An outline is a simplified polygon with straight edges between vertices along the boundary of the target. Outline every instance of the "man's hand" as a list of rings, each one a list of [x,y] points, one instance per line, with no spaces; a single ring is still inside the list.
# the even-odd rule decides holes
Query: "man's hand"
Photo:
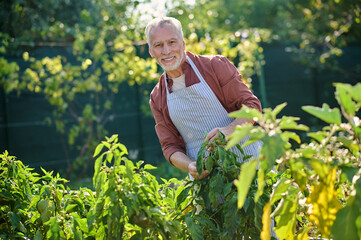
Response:
[[[188,171],[190,175],[194,178],[198,180],[202,179],[208,175],[210,173],[206,170],[204,170],[201,175],[200,177],[196,168],[196,162],[192,162],[190,163],[189,163],[188,167]]]
[[[212,143],[216,138],[220,138],[221,137],[219,133],[220,132],[224,134],[225,136],[226,137],[233,132],[233,127],[227,127],[229,126],[224,127],[216,128],[210,131],[204,140],[205,142],[209,141],[210,143],[209,145],[208,143],[207,148],[206,146],[207,151],[212,151],[214,147],[215,149],[216,147],[215,143]],[[222,140],[220,139],[217,141],[221,142]]]

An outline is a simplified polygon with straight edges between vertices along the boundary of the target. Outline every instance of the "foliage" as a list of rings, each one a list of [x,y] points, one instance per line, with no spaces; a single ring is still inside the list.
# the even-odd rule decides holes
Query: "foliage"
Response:
[[[360,2],[356,0],[347,1],[331,0],[318,1],[316,0],[296,0],[292,1],[287,1],[279,7],[277,13],[278,23],[273,27],[274,31],[281,39],[285,39],[291,41],[289,50],[294,53],[297,60],[311,68],[315,69],[318,71],[325,69],[336,71],[342,71],[337,61],[337,57],[342,55],[343,51],[343,47],[360,41],[360,34],[361,24],[360,20],[361,8]]]
[[[24,32],[13,35],[9,29],[5,33],[0,35],[2,45],[0,50],[2,54],[14,54],[13,49],[17,47],[19,34],[34,41],[40,40],[27,31],[36,33],[38,28],[42,29],[42,40],[50,39],[60,41],[57,34],[68,33],[67,38],[72,38],[72,59],[67,59],[66,55],[37,59],[32,56],[32,52],[27,49],[21,54],[28,67],[20,69],[18,63],[7,61],[6,57],[0,56],[0,83],[6,93],[16,92],[21,93],[27,91],[44,96],[53,108],[53,116],[45,119],[46,122],[55,126],[60,136],[67,162],[66,178],[83,177],[87,172],[87,168],[94,160],[91,156],[92,151],[103,136],[107,135],[106,126],[114,117],[112,104],[122,84],[137,85],[136,91],[140,94],[147,90],[146,86],[138,87],[140,83],[153,82],[158,78],[156,62],[150,58],[146,59],[140,57],[134,42],[140,39],[139,31],[135,31],[136,23],[133,16],[128,13],[138,4],[131,1],[124,1],[120,4],[116,1],[95,1],[91,3],[82,0],[80,4],[61,1],[53,5],[53,10],[60,14],[50,17],[56,19],[45,27],[44,22],[51,16],[42,11],[49,6],[43,2],[33,4],[26,0],[24,4],[15,2],[11,5],[17,20],[13,24],[24,21],[31,25],[28,29],[21,28]],[[65,5],[73,9],[75,19],[62,15],[60,9],[66,9]],[[27,19],[33,16],[26,14],[39,11],[33,22]],[[60,24],[68,31],[52,28]],[[87,4],[87,8],[78,9],[81,4]]]
[[[194,5],[185,3],[187,1],[173,1],[175,7],[170,11],[170,15],[181,19],[184,24],[187,34],[196,33],[200,38],[208,36],[212,38],[230,36],[245,29],[266,29],[271,32],[269,40],[276,41],[280,41],[287,44],[286,51],[290,51],[294,53],[295,59],[308,67],[318,71],[325,69],[331,70],[339,72],[342,71],[337,61],[337,57],[341,56],[343,52],[342,48],[350,44],[360,42],[360,34],[361,24],[360,20],[361,10],[361,6],[358,0],[345,1],[333,0],[294,0],[290,1],[280,0],[269,1],[263,0],[252,1],[242,0],[227,0],[223,1],[211,0],[209,1],[199,0]],[[357,77],[354,72],[352,76]],[[357,72],[357,68],[353,70]]]
[[[252,173],[248,172],[247,179],[250,185],[249,193],[245,196],[245,208],[237,209],[237,198],[239,198],[236,187],[237,183],[234,183],[243,167],[249,164],[253,164],[254,161],[246,162],[250,156],[245,156],[242,149],[237,145],[243,155],[243,163],[239,162],[239,156],[229,150],[223,149],[226,143],[224,135],[220,133],[221,137],[215,139],[211,142],[204,142],[198,154],[197,163],[197,169],[200,175],[203,170],[207,170],[211,173],[207,177],[201,180],[195,180],[191,183],[183,191],[191,191],[193,196],[193,201],[189,203],[188,208],[191,207],[193,210],[185,215],[185,220],[189,229],[190,234],[193,239],[259,239],[262,228],[262,214],[264,206],[269,201],[269,194],[265,193],[257,202],[253,202],[257,189],[257,183],[256,179]],[[278,178],[272,171],[269,174],[271,181],[267,184],[272,187],[272,178],[274,181]],[[206,150],[206,146],[212,145],[214,149],[209,152]],[[193,228],[189,226],[198,226]],[[270,191],[272,189],[266,188]]]
[[[168,187],[170,184],[177,185],[181,183],[178,180],[172,179],[168,181],[163,179],[164,184],[159,184],[155,177],[147,171],[155,168],[147,163],[142,167],[143,162],[137,162],[135,166],[133,162],[122,156],[128,153],[124,145],[118,143],[116,134],[114,136],[98,145],[95,151],[95,156],[99,154],[104,147],[108,150],[100,154],[95,163],[95,170],[93,179],[93,183],[96,191],[95,198],[95,205],[92,210],[90,218],[97,226],[96,233],[96,237],[111,239],[125,239],[129,238],[136,239],[175,239],[181,231],[181,223],[175,219],[178,215],[174,204],[176,195],[176,189]],[[111,164],[110,168],[106,165]]]
[[[95,148],[94,157],[96,157],[93,180],[94,191],[84,188],[74,191],[64,185],[67,181],[59,176],[43,170],[43,177],[34,172],[6,152],[1,155],[0,190],[0,219],[1,239],[25,238],[40,239],[44,237],[54,239],[108,239],[112,238],[133,239],[224,239],[248,237],[255,239],[271,239],[272,218],[275,222],[274,232],[281,239],[309,239],[315,237],[338,239],[360,239],[361,193],[360,166],[361,148],[361,121],[357,115],[361,106],[360,92],[361,84],[352,85],[336,83],[336,98],[341,108],[331,108],[325,103],[322,107],[304,106],[305,111],[323,120],[329,125],[317,132],[307,132],[311,139],[309,143],[301,143],[300,138],[295,131],[308,131],[309,127],[297,123],[299,118],[284,116],[278,120],[277,116],[286,104],[279,105],[274,109],[265,109],[263,114],[256,110],[244,107],[230,116],[253,119],[259,125],[253,126],[247,124],[237,127],[226,143],[224,136],[212,143],[213,147],[209,153],[205,147],[210,143],[203,144],[197,160],[197,169],[199,173],[206,169],[211,173],[205,179],[186,183],[175,179],[157,181],[156,177],[150,173],[154,167],[141,161],[134,163],[126,158],[127,150],[125,146],[119,143],[117,135],[107,138]],[[245,163],[236,162],[237,156],[229,150],[247,135],[251,138],[240,147],[255,141],[263,141],[259,157],[251,159],[244,155]],[[293,147],[290,140],[299,144]]]
[[[95,164],[95,171],[93,180],[95,192],[85,188],[81,188],[77,191],[71,190],[63,184],[66,180],[43,170],[44,175],[40,176],[24,165],[6,152],[1,155],[0,190],[1,212],[0,219],[1,239],[23,238],[38,239],[159,239],[177,239],[182,232],[182,225],[177,219],[180,214],[175,205],[177,194],[176,186],[182,183],[175,179],[163,180],[163,184],[159,184],[154,176],[148,172],[153,166],[139,162],[135,164],[126,158],[127,150],[124,145],[117,142],[117,136],[115,135],[98,145],[94,155],[99,155]],[[101,153],[102,148],[108,149]]]
[[[360,137],[361,127],[360,120],[357,114],[361,106],[361,100],[359,96],[361,84],[352,85],[336,83],[336,98],[341,108],[341,112],[338,108],[330,109],[326,103],[322,107],[304,106],[303,110],[319,118],[329,124],[320,131],[307,133],[311,139],[310,143],[301,143],[299,136],[289,129],[308,131],[308,127],[296,123],[297,118],[284,116],[278,120],[276,116],[287,104],[278,105],[274,110],[264,108],[264,115],[250,108],[244,107],[239,111],[231,114],[231,116],[252,119],[258,123],[257,127],[238,126],[231,136],[226,148],[230,148],[246,136],[250,136],[250,142],[261,140],[263,144],[260,158],[256,160],[259,165],[258,178],[258,190],[253,201],[258,202],[258,197],[268,193],[264,188],[268,179],[266,173],[272,169],[278,173],[285,172],[273,187],[269,202],[265,206],[262,219],[267,219],[268,227],[263,225],[263,239],[270,239],[270,219],[274,216],[276,223],[275,232],[280,239],[307,238],[307,232],[313,236],[337,239],[359,239],[361,227],[358,220],[361,216],[360,205],[360,170],[361,150]],[[249,183],[244,175],[254,170],[254,165],[243,165],[238,181],[238,192],[244,192]],[[245,195],[238,196],[238,207],[242,209]],[[291,148],[290,138],[301,145],[297,148]],[[270,208],[274,203],[276,207],[273,212]],[[346,221],[347,231],[343,231]],[[347,122],[342,122],[342,115]]]
[[[139,3],[148,1],[91,1],[87,0],[77,1],[27,1],[1,2],[0,13],[3,20],[0,30],[0,84],[6,93],[30,91],[45,96],[53,108],[53,116],[45,121],[56,126],[62,140],[67,163],[66,177],[84,176],[88,167],[94,160],[91,156],[92,150],[103,136],[107,135],[106,126],[113,118],[113,100],[120,86],[125,83],[137,87],[136,91],[147,96],[149,92],[147,84],[154,84],[159,76],[159,69],[155,61],[148,55],[144,40],[144,26],[136,9]],[[193,4],[183,1],[170,1],[168,15],[176,17],[182,21],[186,38],[187,49],[199,54],[222,54],[235,63],[242,75],[245,82],[251,87],[253,78],[257,75],[261,86],[261,99],[264,106],[268,106],[266,92],[262,87],[265,80],[263,74],[264,58],[262,44],[276,40],[286,41],[290,45],[289,49],[296,53],[300,61],[314,69],[321,69],[332,66],[338,70],[334,56],[339,56],[342,52],[342,47],[349,43],[356,42],[360,39],[359,28],[360,5],[358,1],[318,1],[314,0],[272,1],[259,0],[255,1],[238,1],[234,0],[220,1],[197,1]],[[64,44],[70,48],[73,60],[60,56],[35,59],[32,52],[34,48],[45,44]],[[21,55],[28,67],[22,68],[15,62],[9,61],[8,56]],[[141,109],[150,112],[146,99]],[[357,75],[357,68],[347,73]]]

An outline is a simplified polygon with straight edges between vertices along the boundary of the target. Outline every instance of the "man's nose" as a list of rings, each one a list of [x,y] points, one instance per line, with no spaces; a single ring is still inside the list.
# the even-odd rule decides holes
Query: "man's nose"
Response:
[[[164,54],[168,54],[170,51],[170,47],[166,44],[165,43],[162,49],[162,53]]]

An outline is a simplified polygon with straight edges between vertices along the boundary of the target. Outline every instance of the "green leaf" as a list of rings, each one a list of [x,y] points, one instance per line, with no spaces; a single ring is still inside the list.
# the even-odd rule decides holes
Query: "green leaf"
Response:
[[[38,230],[37,229],[35,236],[34,235],[34,240],[42,240],[43,238],[43,237],[40,231]]]
[[[188,194],[191,188],[192,187],[186,187],[188,188],[184,188],[176,197],[177,206],[180,206],[183,201],[188,197]]]
[[[97,181],[98,175],[99,174],[102,164],[102,156],[101,156],[97,158],[94,165],[94,172],[93,179],[93,183],[95,186]]]
[[[147,164],[144,166],[144,170],[153,170],[158,168],[150,164]]]
[[[280,205],[276,208],[278,208],[275,219],[276,223],[275,231],[279,239],[292,239],[295,234],[296,227],[297,201],[298,203],[297,196],[297,190],[295,189],[290,191],[289,190],[287,198],[283,198],[280,203]]]
[[[244,105],[243,105],[241,109],[240,110],[229,113],[229,116],[232,118],[242,118],[253,119],[251,120],[257,121],[261,119],[263,114],[256,109],[248,107]]]
[[[74,220],[77,224],[81,230],[82,232],[87,233],[89,229],[88,228],[87,224],[87,220],[86,218],[82,218],[76,213],[74,212],[70,214],[73,216]]]
[[[320,143],[323,142],[321,141],[327,137],[327,133],[322,131],[318,131],[318,132],[307,133],[308,136],[314,139]]]
[[[267,163],[268,170],[270,170],[273,166],[278,158],[279,158],[283,155],[285,151],[285,147],[284,147],[286,143],[277,132],[275,135],[269,136],[271,135],[266,135],[262,138],[263,144],[263,145],[260,151],[261,154]]]
[[[100,143],[102,144],[100,144],[97,146],[93,155],[93,157],[97,156],[102,150],[104,146],[104,144]]]
[[[19,216],[13,212],[10,212],[9,214],[9,218],[11,223],[14,230],[19,226],[20,220],[21,220]]]
[[[338,108],[330,109],[328,104],[324,103],[322,107],[322,108],[311,106],[302,106],[302,109],[308,113],[330,124],[341,124],[341,116],[340,112]]]
[[[336,217],[336,219],[331,229],[331,233],[332,233],[335,240],[354,239],[359,239],[358,231],[359,231],[356,226],[356,221],[360,214],[360,208],[355,203],[345,207],[337,212]]]
[[[207,142],[203,142],[200,149],[197,154],[196,167],[198,174],[200,175],[202,174],[204,169],[203,168],[203,164],[205,153],[205,147],[206,147],[208,143]]]
[[[213,159],[211,155],[208,155],[208,156],[205,161],[205,169],[209,171],[211,171],[213,167],[214,163]]]
[[[263,195],[265,183],[265,171],[267,168],[267,166],[263,166],[265,162],[261,162],[260,164],[261,168],[257,173],[257,177],[258,183],[257,191],[255,197],[255,202],[258,202],[259,198]]]
[[[360,104],[361,102],[361,84],[360,82],[358,83],[352,87],[349,91],[353,99],[359,102]]]
[[[196,168],[199,175],[200,177],[202,175],[203,171],[203,160],[197,159],[196,164]]]
[[[229,235],[229,239],[233,239],[233,237],[238,227],[241,220],[242,219],[238,217],[237,200],[237,196],[235,193],[232,198],[226,202],[223,209],[225,230],[226,230],[227,234],[228,237]]]
[[[288,191],[288,189],[292,181],[286,178],[280,178],[276,184],[274,185],[272,194],[271,195],[271,201],[270,199],[271,205],[272,205],[279,200],[283,198],[284,194]]]
[[[123,152],[121,153],[128,154],[128,151],[125,145],[123,144],[119,144],[118,146],[120,147],[118,148]]]
[[[200,224],[198,224],[194,221],[192,217],[187,216],[185,219],[186,224],[190,234],[193,240],[204,240],[203,230]]]
[[[350,152],[358,151],[356,152],[360,151],[360,148],[357,142],[347,138],[344,136],[340,136],[342,137],[337,137],[337,140],[340,142],[350,150],[352,151]]]
[[[296,120],[300,120],[298,119],[300,118],[294,117],[283,116],[281,120],[280,121],[279,125],[282,130],[287,129],[291,129],[304,131],[308,131],[309,129],[310,128],[306,126],[301,124],[297,124]]]
[[[301,139],[300,138],[296,133],[287,131],[285,131],[281,133],[282,140],[283,138],[285,141],[289,141],[289,139],[293,139],[295,141],[299,144],[301,143]]]
[[[352,95],[356,95],[357,94],[353,94],[352,86],[348,84],[335,83],[336,89],[336,91],[335,96],[336,94],[336,99],[346,112],[348,114],[352,116],[354,116],[359,107],[352,99]]]
[[[235,180],[234,183],[237,188],[238,194],[237,193],[238,203],[238,208],[242,208],[245,202],[245,200],[251,184],[254,178],[257,169],[258,161],[257,159],[253,159],[248,162],[244,163],[241,167],[241,171],[238,180]]]
[[[209,188],[209,198],[213,206],[217,206],[218,204],[219,197],[221,197],[224,186],[224,182],[220,173],[218,173],[218,174],[210,179]]]
[[[59,219],[56,217],[52,217],[49,221],[48,223],[50,228],[49,229],[46,235],[47,239],[60,239],[60,233],[61,229],[57,220]]]
[[[277,115],[282,111],[285,106],[286,108],[287,103],[284,103],[277,105],[272,112],[272,113],[274,117],[275,119]]]
[[[227,144],[225,148],[227,150],[234,146],[244,139],[249,133],[253,127],[253,125],[246,123],[248,124],[237,125],[235,128],[233,133],[228,136],[229,139]]]
[[[96,234],[95,239],[106,239],[106,236],[105,229],[104,225],[101,225],[97,231]]]

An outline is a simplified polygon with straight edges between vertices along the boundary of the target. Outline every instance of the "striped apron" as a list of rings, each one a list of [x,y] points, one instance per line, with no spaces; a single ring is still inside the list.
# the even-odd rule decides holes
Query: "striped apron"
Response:
[[[212,90],[206,82],[191,59],[187,55],[187,59],[200,81],[200,83],[192,85],[171,93],[169,93],[167,86],[167,80],[165,76],[165,80],[167,95],[167,104],[171,120],[185,141],[187,154],[193,161],[196,161],[198,152],[204,140],[205,134],[218,127],[224,127],[230,124],[234,119],[229,117],[227,112],[222,105]],[[255,142],[243,148],[245,155],[251,155],[256,158],[259,156],[259,150],[261,146],[261,142]],[[242,162],[242,155],[236,147],[234,147],[230,150],[239,156]],[[240,144],[241,146],[249,138],[245,138]]]
[[[196,161],[198,152],[203,142],[205,134],[217,127],[223,127],[229,125],[234,119],[229,117],[227,112],[206,82],[191,59],[187,55],[187,59],[200,81],[200,83],[169,93],[167,86],[166,73],[165,76],[165,80],[167,95],[167,103],[170,117],[177,129],[180,133],[186,144],[187,155],[194,161]],[[245,155],[250,155],[257,159],[262,142],[258,141],[243,148]],[[231,151],[240,156],[239,161],[243,161],[243,156],[236,147],[232,147]],[[271,235],[276,237],[275,233],[273,230],[274,222],[272,218]],[[196,205],[196,215],[203,209],[201,207]],[[240,146],[250,138],[247,137],[240,142]],[[190,179],[193,180],[193,176],[189,175]]]

